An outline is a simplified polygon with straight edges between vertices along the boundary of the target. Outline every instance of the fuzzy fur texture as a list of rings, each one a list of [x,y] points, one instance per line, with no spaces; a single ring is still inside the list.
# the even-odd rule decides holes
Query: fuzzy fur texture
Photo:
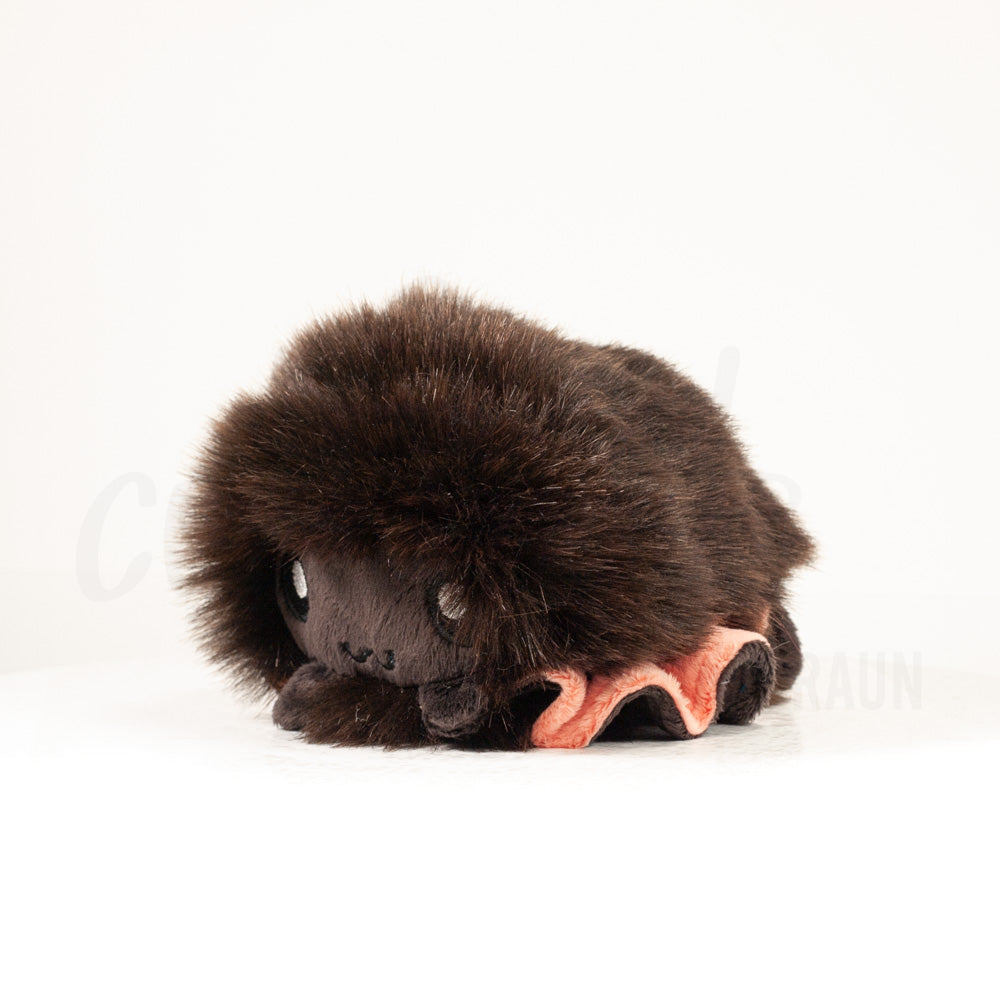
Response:
[[[462,588],[467,609],[459,638],[470,659],[470,676],[488,704],[488,720],[468,744],[525,747],[526,724],[511,707],[530,703],[530,686],[548,670],[570,662],[598,677],[637,662],[672,660],[696,651],[715,625],[753,630],[764,617],[777,661],[778,687],[789,687],[801,664],[797,636],[783,606],[787,576],[810,559],[813,544],[794,518],[751,469],[724,413],[705,392],[663,361],[638,350],[576,342],[504,309],[488,307],[452,291],[413,286],[380,310],[367,304],[313,324],[293,340],[262,393],[238,395],[215,422],[200,457],[183,522],[184,587],[197,600],[196,628],[207,653],[254,692],[278,692],[310,657],[297,643],[275,596],[275,574],[284,561],[305,552],[329,564],[369,560],[398,568],[417,581],[452,581]],[[341,678],[298,709],[306,738],[324,742],[400,746],[441,741],[422,724],[417,690],[375,678]]]

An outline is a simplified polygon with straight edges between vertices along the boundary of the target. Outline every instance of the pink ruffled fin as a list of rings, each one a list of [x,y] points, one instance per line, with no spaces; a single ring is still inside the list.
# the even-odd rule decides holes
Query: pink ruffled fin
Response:
[[[694,653],[666,664],[640,663],[613,676],[588,677],[584,671],[571,667],[548,672],[544,677],[560,687],[560,694],[539,717],[532,728],[531,740],[536,747],[553,748],[581,748],[587,746],[601,730],[620,702],[637,691],[653,686],[660,687],[670,694],[690,735],[700,735],[716,716],[716,694],[720,676],[742,646],[748,642],[767,641],[757,632],[719,627],[713,630],[705,644]]]

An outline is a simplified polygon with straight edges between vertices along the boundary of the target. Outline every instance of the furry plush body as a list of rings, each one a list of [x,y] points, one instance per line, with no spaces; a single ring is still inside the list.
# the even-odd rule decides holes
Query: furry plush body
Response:
[[[724,414],[707,394],[670,366],[641,350],[576,342],[503,309],[488,307],[453,292],[413,287],[380,309],[365,305],[314,324],[295,337],[262,393],[237,397],[215,423],[197,468],[183,526],[184,586],[197,597],[196,626],[206,651],[254,692],[279,692],[274,719],[318,742],[404,746],[448,741],[478,747],[579,746],[598,736],[696,735],[712,720],[744,722],[800,671],[801,659],[795,630],[783,607],[787,576],[811,557],[811,540],[748,464]]]

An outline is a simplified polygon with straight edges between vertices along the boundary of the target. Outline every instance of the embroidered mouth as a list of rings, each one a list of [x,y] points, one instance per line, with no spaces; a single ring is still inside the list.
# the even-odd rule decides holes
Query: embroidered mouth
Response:
[[[387,671],[394,671],[396,664],[395,653],[393,649],[386,649],[382,658],[376,656],[373,649],[364,646],[355,652],[347,641],[340,643],[340,650],[356,663],[363,664],[373,657],[376,665]]]

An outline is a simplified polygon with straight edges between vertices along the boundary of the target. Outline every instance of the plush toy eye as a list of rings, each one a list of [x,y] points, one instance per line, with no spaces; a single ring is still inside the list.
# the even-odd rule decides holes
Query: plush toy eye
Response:
[[[428,603],[432,619],[436,629],[441,636],[450,642],[454,640],[455,633],[466,612],[466,605],[461,587],[455,584],[447,583],[436,587],[432,587],[428,595]]]
[[[304,569],[299,559],[292,559],[285,563],[281,570],[280,577],[280,590],[285,603],[292,615],[301,621],[306,621],[309,609],[308,586]]]

